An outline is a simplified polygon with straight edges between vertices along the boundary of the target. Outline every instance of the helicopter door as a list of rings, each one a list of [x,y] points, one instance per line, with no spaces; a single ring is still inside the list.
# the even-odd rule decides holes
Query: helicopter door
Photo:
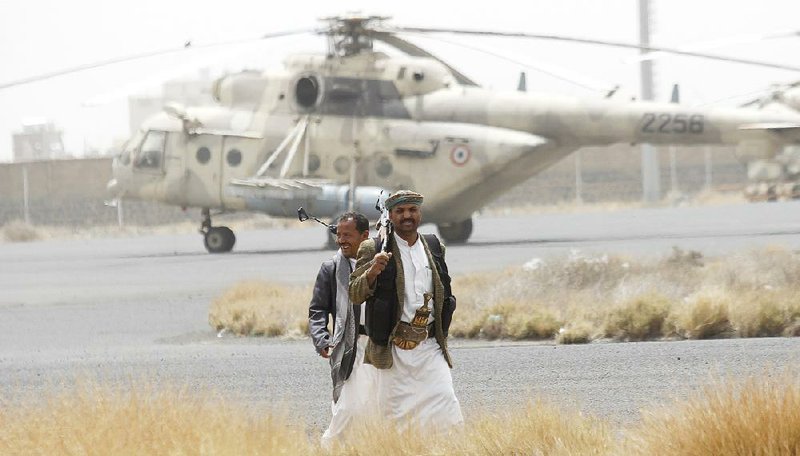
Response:
[[[186,179],[186,205],[199,207],[218,208],[221,204],[221,187],[222,157],[223,135],[199,134],[197,135],[186,135],[186,153],[185,157]]]

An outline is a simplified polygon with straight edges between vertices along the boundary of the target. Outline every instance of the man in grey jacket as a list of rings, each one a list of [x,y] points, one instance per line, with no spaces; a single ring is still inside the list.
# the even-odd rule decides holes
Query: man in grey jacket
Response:
[[[375,385],[377,371],[374,367],[363,364],[365,340],[359,341],[359,334],[365,334],[363,324],[363,306],[354,306],[348,297],[349,276],[355,268],[356,254],[362,241],[369,237],[369,223],[364,215],[353,212],[342,214],[337,223],[337,243],[340,247],[333,258],[322,263],[315,284],[309,308],[309,328],[312,341],[318,354],[330,362],[333,387],[332,420],[322,438],[323,444],[328,445],[332,439],[340,435],[354,418],[370,413],[367,399]],[[332,329],[328,329],[329,317],[333,318]]]

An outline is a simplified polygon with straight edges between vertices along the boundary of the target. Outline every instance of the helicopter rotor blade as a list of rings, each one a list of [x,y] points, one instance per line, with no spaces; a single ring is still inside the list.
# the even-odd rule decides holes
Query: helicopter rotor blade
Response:
[[[429,35],[423,36],[428,39],[439,41],[476,52],[487,55],[518,65],[536,72],[590,91],[606,93],[613,89],[614,85],[605,81],[594,80],[564,68],[555,65],[551,63],[541,62],[534,64],[516,59],[503,54],[480,47],[468,45],[463,43]]]
[[[478,36],[490,36],[546,40],[577,43],[582,44],[597,45],[650,52],[661,52],[691,57],[772,68],[793,71],[800,71],[800,67],[760,61],[689,51],[673,48],[657,46],[642,46],[637,44],[615,41],[546,34],[540,34],[520,32],[502,32],[483,30],[419,27],[395,27],[391,30],[396,32],[429,34],[430,33],[447,33]]]
[[[471,79],[451,66],[446,62],[425,50],[406,40],[397,36],[398,35],[388,32],[382,32],[378,31],[371,34],[374,39],[381,41],[411,56],[431,58],[446,66],[460,84],[467,86],[479,86],[476,82]]]
[[[10,81],[0,82],[0,90],[45,80],[93,69],[127,62],[178,53],[191,52],[197,50],[228,46],[281,37],[309,33],[319,33],[319,28],[283,31],[265,34],[256,38],[248,38],[196,45],[188,41],[182,46],[150,51],[84,64]]]
[[[713,49],[717,49],[727,47],[738,44],[743,44],[756,43],[764,41],[775,40],[787,38],[800,37],[800,30],[786,30],[786,31],[755,34],[748,34],[725,38],[712,40],[707,42],[697,43],[676,48],[681,51],[690,52],[705,52]],[[629,59],[630,62],[637,62],[660,59],[674,54],[657,51],[655,52],[645,52]]]

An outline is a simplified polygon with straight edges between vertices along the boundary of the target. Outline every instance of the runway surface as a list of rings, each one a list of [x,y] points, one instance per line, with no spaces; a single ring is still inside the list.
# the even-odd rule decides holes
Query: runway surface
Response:
[[[323,230],[315,228],[238,232],[235,252],[222,255],[207,255],[198,234],[153,236],[119,239],[51,241],[0,245],[0,394],[21,402],[77,377],[102,379],[106,383],[128,385],[132,379],[212,390],[264,412],[284,403],[293,415],[321,430],[329,418],[329,380],[326,362],[316,356],[308,340],[217,338],[206,322],[210,300],[241,279],[255,279],[299,284],[312,282],[321,261],[333,254],[322,247]],[[739,377],[768,368],[800,367],[800,339],[773,338],[700,341],[628,343],[599,343],[581,346],[557,346],[553,344],[453,341],[455,387],[467,415],[487,409],[518,407],[520,398],[536,394],[623,422],[637,419],[638,410],[687,393],[708,382],[712,373]],[[641,209],[612,212],[478,217],[470,244],[448,247],[448,263],[453,275],[520,265],[533,258],[564,254],[572,250],[648,257],[669,255],[672,245],[713,255],[772,245],[800,249],[800,204],[792,202],[682,208]],[[421,231],[436,231],[431,225]]]

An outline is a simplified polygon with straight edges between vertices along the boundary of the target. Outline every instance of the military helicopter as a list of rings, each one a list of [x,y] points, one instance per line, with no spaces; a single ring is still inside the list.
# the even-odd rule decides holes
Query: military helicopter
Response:
[[[768,157],[787,145],[800,143],[800,113],[750,109],[695,109],[673,104],[570,97],[514,91],[504,92],[482,88],[456,69],[403,38],[398,33],[462,33],[576,41],[639,49],[636,45],[540,35],[388,26],[385,17],[359,15],[324,19],[328,26],[311,32],[327,35],[329,49],[323,54],[289,56],[281,70],[263,72],[245,71],[216,80],[213,90],[218,107],[165,106],[164,111],[147,120],[115,160],[109,189],[115,198],[136,198],[201,209],[201,229],[208,252],[230,252],[236,239],[230,228],[212,225],[212,212],[253,211],[293,218],[299,205],[319,217],[334,217],[351,208],[372,216],[377,198],[399,188],[411,188],[426,195],[426,221],[435,223],[446,243],[466,243],[473,230],[472,214],[500,195],[582,147],[627,143],[736,145],[739,157]],[[407,56],[393,57],[372,48],[377,40],[405,52]]]
[[[748,182],[744,190],[745,197],[751,202],[766,201],[776,201],[780,199],[800,199],[800,148],[793,146],[788,146],[776,155],[746,162]],[[789,83],[779,84],[772,84],[763,94],[741,105],[743,107],[754,107],[764,110],[800,112],[800,81],[794,81]]]

